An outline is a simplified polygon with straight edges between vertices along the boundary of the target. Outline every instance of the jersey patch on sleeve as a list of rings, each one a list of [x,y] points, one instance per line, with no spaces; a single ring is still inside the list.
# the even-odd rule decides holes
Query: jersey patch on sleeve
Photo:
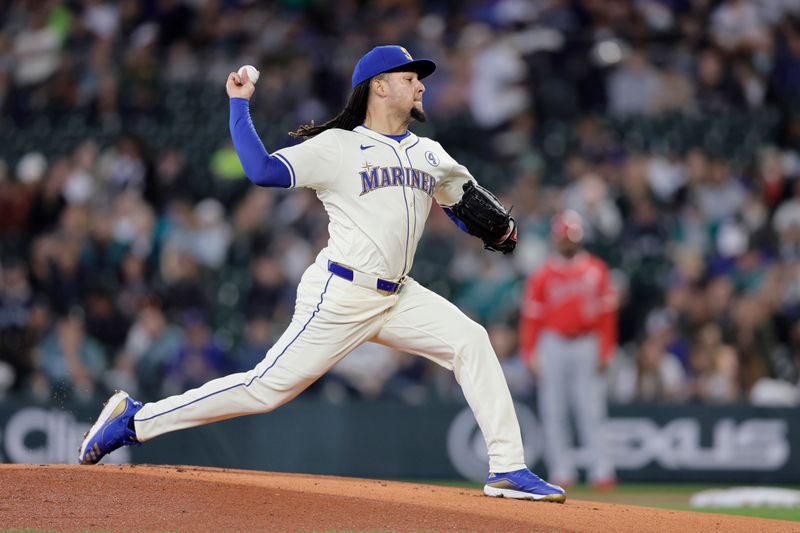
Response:
[[[424,155],[425,158],[427,162],[431,165],[435,167],[439,165],[440,164],[440,160],[438,156],[434,153],[431,151],[426,151]]]

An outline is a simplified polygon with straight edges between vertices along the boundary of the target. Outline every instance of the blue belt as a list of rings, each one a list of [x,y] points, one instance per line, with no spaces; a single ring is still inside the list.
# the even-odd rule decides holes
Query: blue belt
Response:
[[[328,263],[328,271],[342,278],[364,287],[393,294],[399,293],[404,283],[386,280],[359,272],[353,270],[347,267],[329,260]]]

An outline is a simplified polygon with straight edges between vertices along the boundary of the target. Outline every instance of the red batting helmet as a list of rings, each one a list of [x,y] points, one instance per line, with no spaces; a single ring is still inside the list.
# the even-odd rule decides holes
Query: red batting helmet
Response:
[[[561,213],[554,216],[551,225],[551,233],[554,240],[568,240],[574,243],[578,243],[582,241],[584,236],[583,223],[582,217],[576,212],[572,210],[566,210]]]

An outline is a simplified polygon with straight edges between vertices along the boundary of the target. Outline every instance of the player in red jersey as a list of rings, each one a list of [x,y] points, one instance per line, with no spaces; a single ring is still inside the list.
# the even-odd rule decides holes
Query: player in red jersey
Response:
[[[520,347],[524,359],[538,380],[538,403],[545,436],[545,456],[550,478],[569,485],[577,480],[576,461],[572,454],[569,415],[574,414],[580,442],[588,454],[588,482],[598,488],[611,488],[615,483],[614,468],[603,443],[602,428],[606,413],[605,372],[615,352],[617,341],[617,299],[606,263],[583,249],[583,223],[580,215],[572,211],[566,211],[553,218],[551,234],[557,253],[546,261],[527,281],[520,322]]]

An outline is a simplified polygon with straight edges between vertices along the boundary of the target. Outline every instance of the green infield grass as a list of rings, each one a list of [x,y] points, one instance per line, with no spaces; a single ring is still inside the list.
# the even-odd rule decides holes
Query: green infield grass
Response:
[[[568,500],[573,499],[673,509],[700,512],[738,515],[800,522],[800,507],[790,508],[768,507],[751,507],[729,508],[722,507],[704,508],[689,507],[689,502],[692,495],[703,490],[729,488],[725,485],[653,483],[620,483],[615,489],[608,491],[596,491],[584,485],[578,485],[568,489]],[[480,489],[482,485],[464,481],[429,481],[425,483]],[[780,486],[784,488],[800,490],[798,486]],[[745,484],[735,486],[751,486]]]

